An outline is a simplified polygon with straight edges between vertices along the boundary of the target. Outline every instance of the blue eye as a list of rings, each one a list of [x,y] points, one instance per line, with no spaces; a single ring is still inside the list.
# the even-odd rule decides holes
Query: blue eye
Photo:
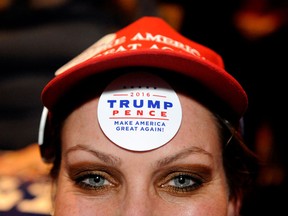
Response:
[[[203,186],[204,182],[204,179],[197,175],[193,174],[189,174],[176,172],[177,173],[172,173],[167,176],[164,184],[161,184],[161,188],[166,191],[172,193],[176,195],[178,195],[186,193],[190,193],[194,191]]]
[[[90,186],[95,187],[101,187],[105,185],[109,185],[110,184],[108,180],[107,180],[103,177],[99,175],[91,174],[93,175],[88,175],[87,177],[83,178],[83,180],[81,182]]]
[[[93,173],[85,173],[75,179],[75,184],[84,189],[100,190],[107,187],[112,187],[114,184],[109,181],[108,179],[112,177],[107,177],[106,178],[107,174],[99,175],[101,174]]]
[[[191,176],[187,175],[180,175],[178,176],[177,176],[172,179],[168,182],[168,185],[175,187],[182,188],[194,186],[196,184],[197,184],[193,179]]]

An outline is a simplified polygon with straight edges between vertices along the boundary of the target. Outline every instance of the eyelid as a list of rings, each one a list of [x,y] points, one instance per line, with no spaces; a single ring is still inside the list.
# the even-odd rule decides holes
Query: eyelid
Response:
[[[165,172],[167,175],[170,171],[170,173],[175,172],[187,172],[197,174],[197,173],[202,176],[208,180],[210,176],[211,179],[212,177],[212,168],[210,165],[200,164],[176,164],[176,165],[164,167],[159,170],[155,171],[156,174],[162,173],[163,176]]]
[[[82,188],[86,189],[86,188],[94,190],[102,190],[105,188],[110,187],[114,187],[118,185],[114,178],[112,177],[108,174],[104,172],[100,171],[92,171],[88,172],[85,172],[79,175],[80,176],[75,176],[75,179],[73,179],[76,185]],[[105,184],[98,186],[88,185],[90,184],[84,181],[90,179],[88,178],[93,178],[97,176],[101,176],[99,177],[103,178]]]
[[[157,172],[158,177],[157,178],[159,179],[158,184],[158,186],[162,186],[161,185],[166,183],[174,177],[176,177],[180,175],[188,175],[192,177],[193,178],[198,179],[204,182],[208,182],[212,180],[212,170],[209,166],[201,165],[182,165],[180,166],[176,166],[165,168]]]
[[[70,178],[70,180],[71,178],[74,182],[76,178],[87,175],[92,174],[100,175],[106,178],[110,178],[108,180],[112,182],[112,184],[118,185],[119,184],[122,182],[122,178],[120,173],[113,167],[107,166],[100,164],[96,164],[88,162],[81,162],[79,163],[78,163],[67,165],[67,171]]]
[[[181,171],[180,172],[176,171],[172,173],[170,173],[164,178],[164,182],[168,183],[170,181],[176,177],[183,176],[188,176],[194,179],[195,179],[196,182],[198,180],[205,181],[207,180],[205,179],[201,176],[200,176],[197,174],[189,172],[185,172]]]

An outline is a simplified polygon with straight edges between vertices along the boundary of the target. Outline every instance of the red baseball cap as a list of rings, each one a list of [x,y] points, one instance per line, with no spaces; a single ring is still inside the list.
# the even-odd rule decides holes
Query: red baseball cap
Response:
[[[241,119],[247,108],[248,104],[248,99],[244,90],[237,80],[225,71],[222,57],[210,49],[195,42],[183,36],[170,26],[162,19],[157,17],[143,17],[115,33],[111,34],[105,36],[72,60],[56,71],[55,76],[44,88],[42,92],[42,100],[44,105],[48,110],[52,110],[55,104],[78,82],[87,77],[113,69],[132,66],[147,66],[171,70],[190,77],[196,80],[213,92],[227,104],[233,111],[237,115],[237,119]]]

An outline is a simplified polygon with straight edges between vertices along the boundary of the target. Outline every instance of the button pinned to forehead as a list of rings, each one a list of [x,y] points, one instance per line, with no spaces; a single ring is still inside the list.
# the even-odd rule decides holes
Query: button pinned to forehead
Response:
[[[176,134],[180,127],[182,119],[182,108],[178,96],[168,83],[158,76],[148,73],[128,73],[117,78],[108,85],[100,96],[97,113],[100,127],[106,136],[117,145],[128,150],[139,151],[148,151],[159,147],[170,141]]]

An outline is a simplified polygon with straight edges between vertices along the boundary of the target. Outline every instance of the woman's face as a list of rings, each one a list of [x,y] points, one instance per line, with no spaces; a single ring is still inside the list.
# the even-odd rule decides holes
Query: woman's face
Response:
[[[135,152],[126,150],[114,144],[103,134],[98,123],[96,112],[99,99],[97,98],[85,104],[70,114],[64,124],[62,135],[62,158],[59,177],[56,181],[56,187],[54,209],[56,216],[91,215],[105,216],[116,215],[145,215],[152,216],[175,215],[216,216],[237,215],[239,209],[237,202],[229,200],[229,194],[222,163],[221,145],[215,121],[209,111],[197,102],[186,96],[178,94],[182,107],[182,122],[179,130],[175,137],[165,145],[154,150],[143,152]]]

